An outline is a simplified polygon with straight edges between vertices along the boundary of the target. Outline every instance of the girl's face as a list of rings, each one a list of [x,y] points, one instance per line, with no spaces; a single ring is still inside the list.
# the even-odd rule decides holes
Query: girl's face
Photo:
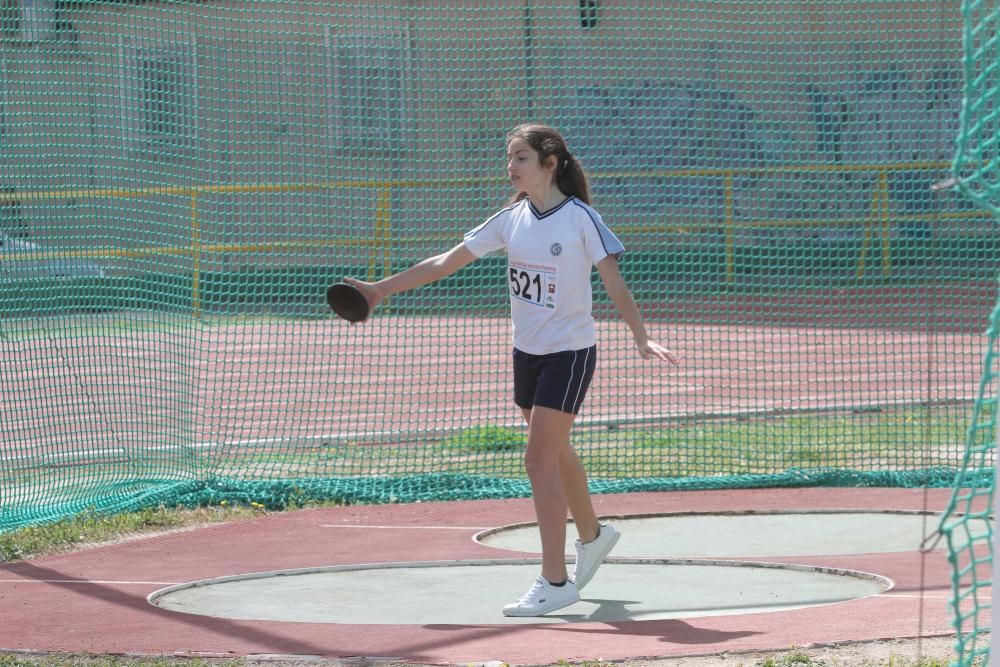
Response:
[[[523,138],[515,137],[508,145],[508,173],[513,186],[516,191],[527,192],[530,196],[534,193],[539,193],[548,188],[552,181],[555,167],[555,159],[551,156],[544,163],[540,161],[538,152]]]

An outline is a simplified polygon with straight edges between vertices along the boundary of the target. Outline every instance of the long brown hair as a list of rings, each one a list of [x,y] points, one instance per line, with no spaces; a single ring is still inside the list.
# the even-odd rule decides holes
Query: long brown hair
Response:
[[[586,204],[591,204],[588,179],[581,164],[570,152],[562,135],[554,128],[539,124],[523,124],[513,129],[507,136],[507,145],[516,138],[522,139],[538,153],[539,161],[543,162],[550,156],[555,156],[557,160],[555,175],[555,182],[561,192],[575,196]],[[515,194],[511,199],[511,203],[524,199],[528,194],[522,191]]]

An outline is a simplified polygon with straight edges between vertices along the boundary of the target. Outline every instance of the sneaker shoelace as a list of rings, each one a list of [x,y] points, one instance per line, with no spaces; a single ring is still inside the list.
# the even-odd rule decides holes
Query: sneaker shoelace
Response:
[[[536,579],[531,588],[519,599],[518,603],[523,605],[531,602],[537,593],[541,591],[544,585],[541,580]]]

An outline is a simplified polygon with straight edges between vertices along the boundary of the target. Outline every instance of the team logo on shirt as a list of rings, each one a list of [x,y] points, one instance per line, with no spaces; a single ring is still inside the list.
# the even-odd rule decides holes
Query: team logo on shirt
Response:
[[[560,243],[557,242],[552,244],[550,248],[550,253],[554,256],[559,256],[563,249]]]

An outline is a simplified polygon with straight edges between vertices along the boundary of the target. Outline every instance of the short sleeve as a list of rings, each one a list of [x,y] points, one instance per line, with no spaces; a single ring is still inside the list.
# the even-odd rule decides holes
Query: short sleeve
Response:
[[[475,256],[482,257],[492,252],[505,248],[507,244],[506,233],[508,225],[509,215],[506,215],[509,209],[504,209],[491,217],[477,227],[467,232],[464,236],[464,244]]]
[[[608,255],[612,255],[619,260],[624,253],[624,246],[614,233],[605,225],[600,215],[593,208],[582,206],[585,216],[585,220],[583,225],[585,246],[591,261],[595,264]]]

